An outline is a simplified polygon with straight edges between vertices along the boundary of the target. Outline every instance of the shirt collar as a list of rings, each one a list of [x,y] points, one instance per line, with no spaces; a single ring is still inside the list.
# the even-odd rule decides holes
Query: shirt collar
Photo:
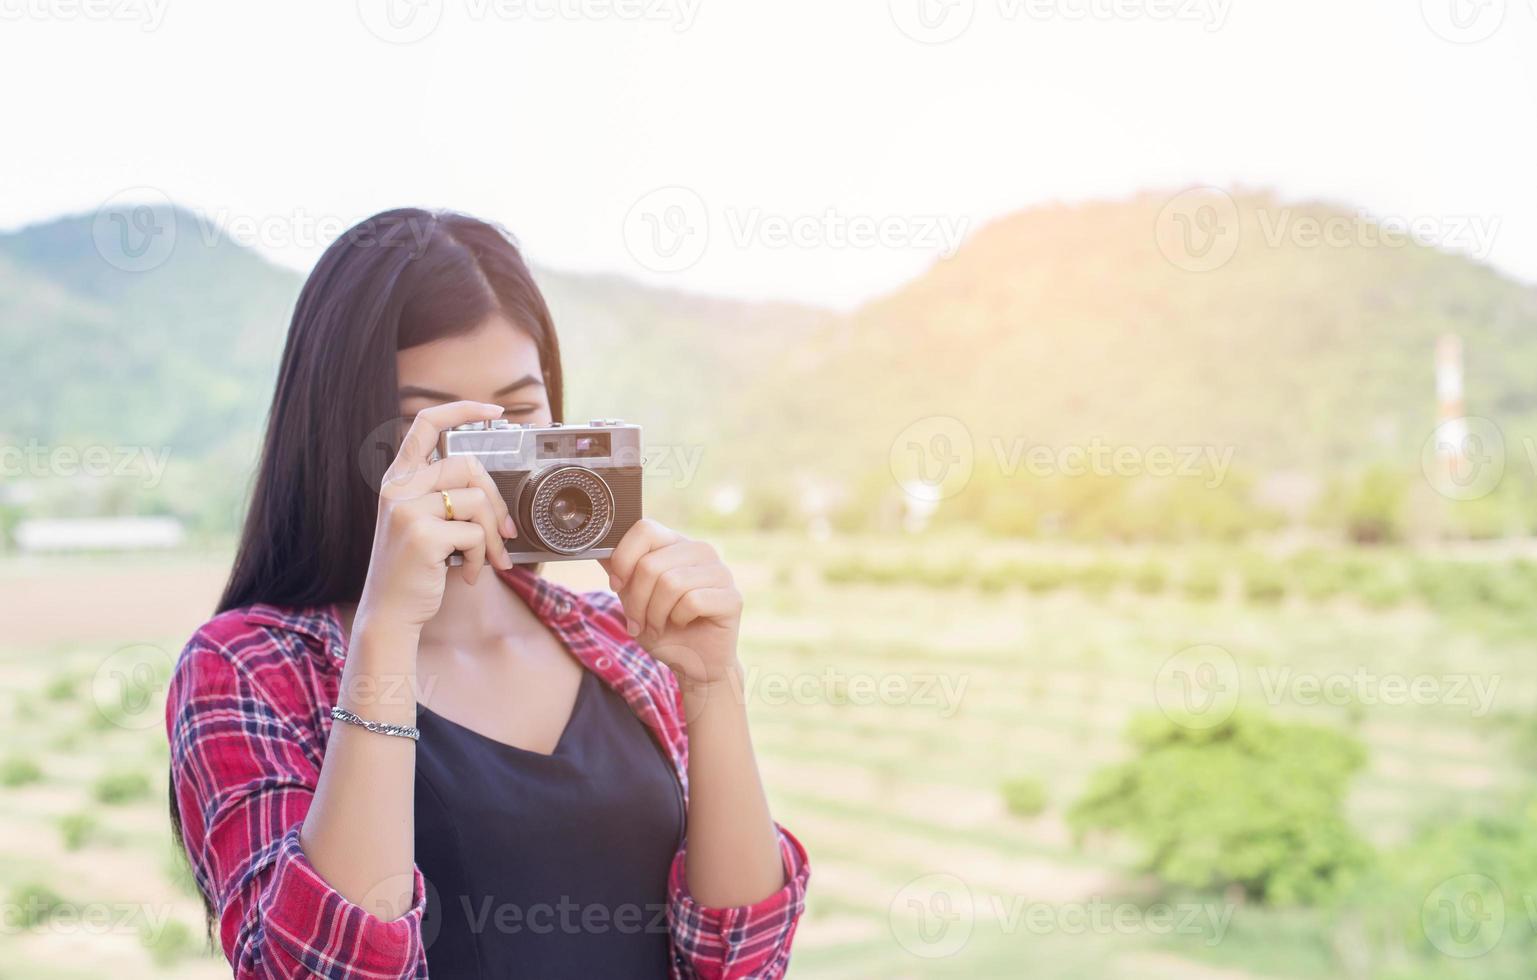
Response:
[[[576,617],[580,604],[576,596],[568,589],[538,575],[531,565],[514,565],[509,571],[497,570],[498,576],[523,600],[539,619],[552,628],[568,627]]]
[[[299,633],[316,640],[332,649],[339,649],[342,641],[340,618],[335,604],[309,607],[282,607],[265,604],[255,604],[246,611],[246,618],[248,622],[277,627]]]
[[[528,565],[516,565],[508,571],[495,570],[498,577],[514,591],[540,620],[552,629],[562,631],[581,624],[579,599],[571,590],[541,577]],[[299,633],[320,643],[339,662],[344,659],[347,639],[343,634],[339,609],[335,604],[306,607],[281,607],[265,604],[255,604],[247,612],[247,621],[276,627]]]

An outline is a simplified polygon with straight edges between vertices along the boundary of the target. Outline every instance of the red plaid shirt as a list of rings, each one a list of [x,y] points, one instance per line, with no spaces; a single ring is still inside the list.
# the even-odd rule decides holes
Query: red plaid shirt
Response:
[[[173,777],[188,854],[198,883],[218,909],[221,943],[237,977],[387,978],[428,976],[421,927],[425,901],[424,880],[416,870],[412,908],[401,918],[386,922],[343,897],[320,877],[300,848],[299,831],[313,796],[326,746],[345,653],[345,640],[335,608],[287,609],[261,605],[223,613],[196,631],[179,660],[170,685],[167,710]],[[666,748],[687,798],[687,741],[680,694],[673,674],[627,637],[616,597],[605,592],[577,595],[522,568],[500,575],[585,667],[617,691]],[[670,867],[668,915],[675,977],[780,977],[787,966],[793,936],[803,908],[810,864],[800,843],[780,827],[779,839],[788,882],[780,891],[750,907],[713,908],[696,903],[686,890],[683,846]]]

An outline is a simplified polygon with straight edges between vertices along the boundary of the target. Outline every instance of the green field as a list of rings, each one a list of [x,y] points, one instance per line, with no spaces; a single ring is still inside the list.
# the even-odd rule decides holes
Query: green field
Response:
[[[1064,815],[1097,769],[1126,758],[1125,726],[1134,713],[1166,709],[1168,665],[1182,650],[1216,648],[1229,656],[1243,707],[1337,727],[1364,743],[1368,763],[1350,786],[1350,820],[1385,855],[1437,821],[1501,812],[1530,787],[1527,733],[1537,691],[1532,608],[1492,583],[1523,581],[1530,568],[1515,555],[1473,555],[1331,554],[1292,560],[1223,552],[1048,551],[952,538],[930,543],[817,543],[790,537],[735,537],[722,543],[748,597],[744,656],[756,739],[777,818],[801,837],[814,861],[811,903],[796,944],[792,976],[1029,976],[1067,978],[1528,976],[1531,897],[1505,889],[1502,926],[1485,956],[1427,946],[1414,927],[1431,892],[1395,891],[1391,876],[1329,908],[1267,908],[1232,893],[1175,892],[1141,871],[1138,849],[1115,837],[1076,843]],[[213,601],[225,560],[218,555],[0,563],[8,636],[0,655],[0,717],[8,718],[0,798],[0,894],[8,905],[0,977],[221,976],[223,962],[200,952],[200,910],[172,853],[164,816],[163,672],[116,672],[123,664],[167,662]],[[1014,780],[1036,781],[1045,798],[1032,816],[1010,813],[1002,786]],[[589,568],[561,566],[550,572],[577,585],[593,585]],[[153,702],[113,703],[124,682]],[[1505,870],[1454,865],[1442,877]]]

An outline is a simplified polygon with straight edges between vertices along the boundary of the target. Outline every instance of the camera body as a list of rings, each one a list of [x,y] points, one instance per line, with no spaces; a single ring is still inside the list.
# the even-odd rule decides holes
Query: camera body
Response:
[[[586,425],[534,425],[497,420],[464,424],[439,435],[438,457],[474,456],[480,460],[500,492],[518,529],[518,537],[506,542],[512,561],[522,564],[608,557],[628,529],[642,517],[642,486],[641,427],[615,419],[593,419]]]

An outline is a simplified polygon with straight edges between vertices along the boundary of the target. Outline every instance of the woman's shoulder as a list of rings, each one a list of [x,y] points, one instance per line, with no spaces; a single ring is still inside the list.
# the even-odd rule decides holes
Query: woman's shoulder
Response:
[[[171,680],[172,694],[186,699],[221,692],[241,692],[255,695],[272,707],[305,710],[320,696],[321,678],[340,669],[333,661],[339,652],[335,645],[339,630],[333,611],[328,608],[298,608],[256,604],[222,611],[194,630],[177,660]]]

